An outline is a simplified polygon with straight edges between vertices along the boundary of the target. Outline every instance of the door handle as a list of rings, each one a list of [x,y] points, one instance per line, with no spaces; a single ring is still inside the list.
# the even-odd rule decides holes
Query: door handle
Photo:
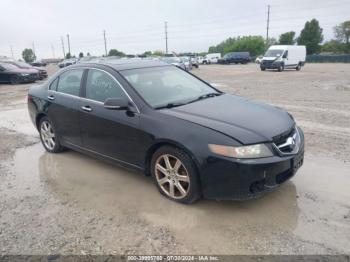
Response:
[[[87,112],[91,112],[92,110],[93,109],[89,106],[84,106],[80,107],[83,108],[81,109]]]
[[[49,95],[47,98],[50,100],[54,100],[56,98],[52,95]]]

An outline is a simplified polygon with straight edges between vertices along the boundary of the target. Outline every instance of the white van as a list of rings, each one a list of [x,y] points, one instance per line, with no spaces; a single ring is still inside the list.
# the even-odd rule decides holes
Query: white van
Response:
[[[285,69],[295,69],[299,71],[303,65],[304,67],[306,56],[306,46],[286,45],[274,45],[269,47],[264,56],[260,64],[261,71],[265,71],[267,69],[276,69],[281,72]]]
[[[218,61],[221,57],[221,54],[219,53],[210,53],[209,55],[208,53],[202,61],[203,64],[207,64],[218,63]]]

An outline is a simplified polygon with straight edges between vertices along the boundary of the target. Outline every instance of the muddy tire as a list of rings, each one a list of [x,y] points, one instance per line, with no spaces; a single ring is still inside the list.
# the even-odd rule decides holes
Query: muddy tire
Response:
[[[63,151],[64,149],[65,148],[61,146],[59,139],[59,137],[51,120],[47,117],[42,117],[40,120],[38,128],[40,136],[41,141],[43,145],[46,150],[47,151],[51,153],[58,153]]]
[[[171,200],[181,203],[188,204],[192,203],[199,199],[201,195],[198,176],[193,160],[183,151],[177,148],[170,146],[164,146],[160,148],[153,154],[151,162],[151,173],[154,181],[160,193]]]

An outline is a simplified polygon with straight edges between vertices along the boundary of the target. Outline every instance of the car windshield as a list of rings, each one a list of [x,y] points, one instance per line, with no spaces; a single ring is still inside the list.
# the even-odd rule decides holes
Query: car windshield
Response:
[[[205,83],[191,75],[175,67],[166,66],[162,67],[157,67],[126,70],[120,72],[144,99],[148,104],[155,108],[162,107],[172,104],[179,104],[179,105],[191,102],[202,96],[209,94],[220,94],[220,93]]]
[[[18,69],[18,67],[14,65],[7,63],[1,63],[0,66],[7,70],[14,70]]]
[[[274,49],[272,50],[267,50],[267,51],[264,56],[267,57],[274,57],[281,56],[283,52],[283,50]]]
[[[182,61],[187,62],[189,62],[190,58],[189,60],[189,57],[181,57]]]

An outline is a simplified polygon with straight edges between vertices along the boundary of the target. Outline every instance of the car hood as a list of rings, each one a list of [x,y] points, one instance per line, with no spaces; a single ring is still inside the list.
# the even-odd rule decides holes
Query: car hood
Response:
[[[162,110],[165,113],[197,124],[217,131],[233,138],[243,144],[251,144],[272,141],[273,137],[281,134],[290,129],[296,124],[287,112],[272,106],[240,97],[227,94],[194,102],[183,106]]]
[[[278,57],[263,57],[263,60],[270,61],[276,60]]]
[[[45,71],[46,73],[46,70],[39,67],[34,67],[36,66],[32,67],[33,69],[41,71]]]

